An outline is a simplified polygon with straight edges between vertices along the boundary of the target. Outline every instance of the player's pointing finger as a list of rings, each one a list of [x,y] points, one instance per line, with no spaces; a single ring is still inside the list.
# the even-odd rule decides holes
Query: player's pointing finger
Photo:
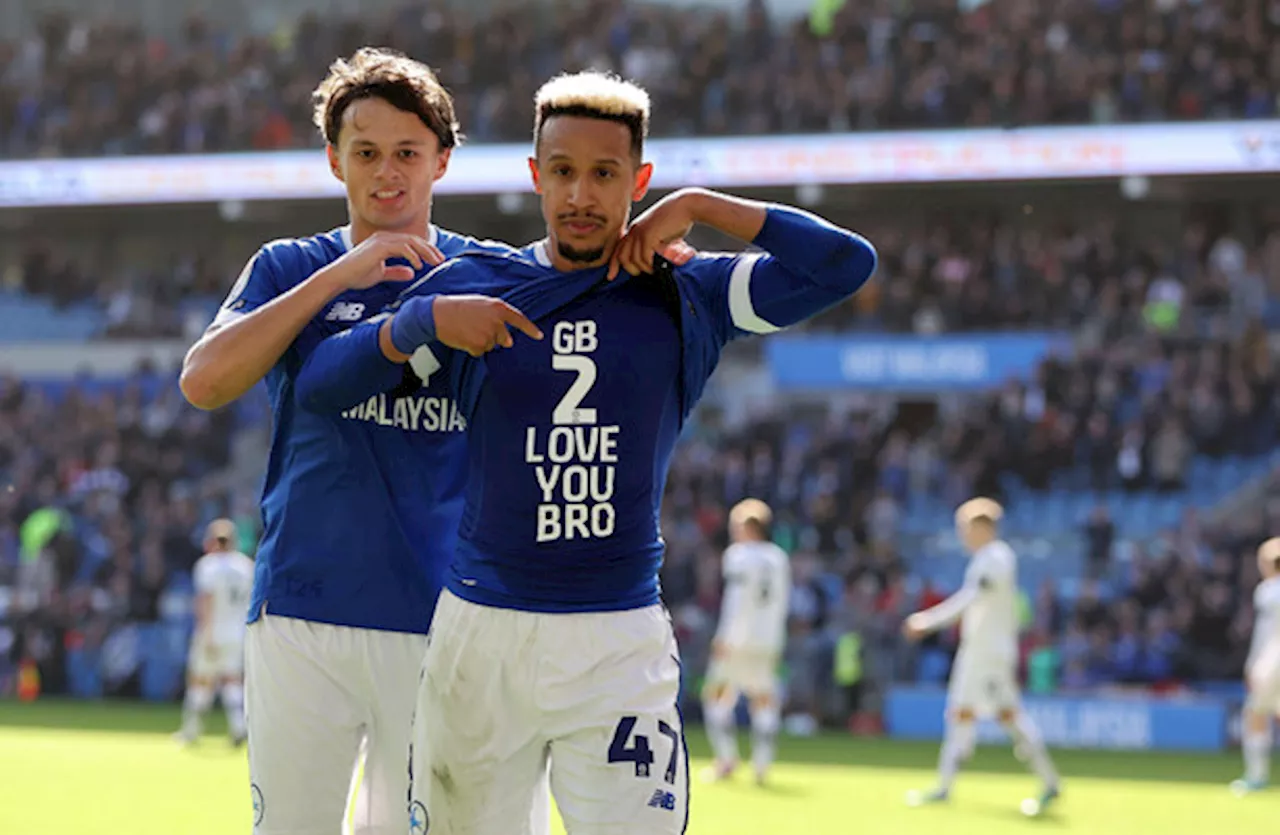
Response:
[[[520,311],[506,302],[499,302],[502,306],[501,317],[503,322],[516,328],[530,337],[539,340],[543,339],[543,333],[537,326]]]

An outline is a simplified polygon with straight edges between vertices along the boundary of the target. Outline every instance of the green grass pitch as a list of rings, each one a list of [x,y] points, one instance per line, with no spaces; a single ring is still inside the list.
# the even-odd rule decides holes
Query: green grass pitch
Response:
[[[1017,811],[1021,800],[1037,791],[1036,783],[1004,749],[983,748],[961,776],[949,805],[911,810],[902,804],[905,791],[932,785],[935,745],[856,739],[841,735],[783,742],[771,786],[757,789],[745,773],[726,785],[700,785],[695,775],[706,763],[706,748],[699,729],[693,729],[690,741],[695,760],[690,835],[999,835],[1042,832],[1057,835],[1234,835],[1280,831],[1280,790],[1237,800],[1225,787],[1241,768],[1236,754],[1202,756],[1061,751],[1056,754],[1065,779],[1063,800],[1046,819],[1027,820]],[[248,835],[251,821],[245,750],[232,750],[214,727],[195,749],[179,750],[168,736],[178,725],[177,707],[133,704],[89,704],[51,701],[31,704],[0,702],[0,835]]]

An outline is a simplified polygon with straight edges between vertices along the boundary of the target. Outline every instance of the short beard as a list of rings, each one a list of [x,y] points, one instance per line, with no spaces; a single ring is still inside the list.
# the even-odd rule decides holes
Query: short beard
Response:
[[[558,242],[557,245],[558,253],[565,259],[574,263],[590,263],[598,261],[602,259],[604,255],[604,247],[588,250],[583,250],[575,249],[566,243]]]

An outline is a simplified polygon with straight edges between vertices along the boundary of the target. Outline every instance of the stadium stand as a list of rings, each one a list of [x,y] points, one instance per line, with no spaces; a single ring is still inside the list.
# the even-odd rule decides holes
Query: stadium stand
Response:
[[[903,615],[952,589],[964,564],[949,526],[952,506],[979,491],[1004,499],[1021,556],[1028,631],[1024,655],[1029,690],[1049,693],[1116,683],[1167,686],[1237,678],[1247,637],[1253,546],[1280,527],[1280,486],[1272,481],[1280,391],[1269,344],[1280,321],[1280,215],[1245,212],[1228,198],[1226,223],[1210,208],[1184,204],[1157,222],[1138,209],[1086,206],[1047,221],[1011,209],[837,214],[876,241],[883,261],[876,286],[811,324],[810,332],[935,334],[1032,330],[1070,335],[1071,348],[1004,387],[915,407],[869,393],[856,404],[784,401],[744,419],[712,406],[690,428],[670,477],[664,586],[693,672],[701,670],[718,595],[725,508],[746,494],[766,498],[779,510],[778,539],[795,553],[790,707],[816,719],[844,721],[851,695],[866,710],[891,681],[943,681],[954,636],[907,648],[897,637]],[[194,152],[315,146],[306,97],[328,60],[368,42],[391,43],[440,67],[472,141],[525,140],[533,83],[558,68],[607,66],[648,83],[663,114],[658,134],[695,135],[1275,116],[1280,77],[1279,24],[1251,2],[1030,4],[995,0],[962,14],[953,3],[875,4],[850,4],[829,24],[771,19],[757,2],[744,14],[601,2],[536,10],[519,5],[487,16],[410,4],[375,25],[308,16],[266,38],[218,30],[193,18],[179,37],[161,38],[119,22],[86,27],[57,16],[0,44],[0,156],[13,157]],[[0,523],[0,695],[11,691],[18,659],[38,661],[46,690],[172,697],[179,687],[190,577],[200,526],[214,515],[235,514],[251,551],[257,524],[247,483],[261,436],[261,400],[207,415],[181,402],[168,367],[143,369],[127,379],[4,379],[0,391]],[[75,251],[26,237],[0,260],[0,343],[186,337],[200,328],[246,255],[246,231],[213,226],[211,246],[175,253],[160,229],[130,246],[148,258],[121,257],[96,238]],[[835,647],[852,631],[862,636],[867,688],[834,681]],[[487,211],[471,206],[448,220],[459,228],[483,231]],[[761,358],[749,346],[733,356],[750,366]]]
[[[474,141],[525,141],[531,121],[529,106],[537,81],[556,71],[592,67],[616,70],[649,86],[659,112],[672,114],[655,128],[664,135],[736,135],[954,126],[1000,126],[1273,117],[1280,83],[1279,22],[1264,4],[1233,0],[1192,3],[1083,2],[1035,4],[1004,0],[969,5],[946,1],[848,3],[831,19],[772,19],[761,1],[734,15],[721,9],[596,0],[580,4],[516,4],[477,14],[448,4],[405,4],[377,19],[307,14],[260,38],[218,29],[194,16],[177,36],[162,39],[122,21],[90,25],[66,15],[51,14],[32,32],[0,42],[0,153],[7,157],[261,150],[316,145],[307,98],[315,80],[333,57],[372,42],[394,46],[436,65],[457,99],[460,117]]]

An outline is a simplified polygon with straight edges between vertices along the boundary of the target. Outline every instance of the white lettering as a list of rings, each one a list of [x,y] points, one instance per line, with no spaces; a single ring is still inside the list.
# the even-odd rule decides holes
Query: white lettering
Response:
[[[588,491],[588,475],[587,468],[582,465],[573,465],[566,468],[563,475],[562,494],[567,502],[581,502],[586,498]]]
[[[597,380],[597,366],[589,355],[599,347],[598,327],[593,320],[557,322],[552,328],[552,370],[574,372],[576,376],[551,413],[552,425],[543,445],[537,427],[527,427],[525,441],[525,462],[533,466],[541,498],[537,513],[536,537],[538,542],[612,536],[616,526],[616,512],[610,501],[615,493],[615,466],[600,466],[596,463],[612,465],[618,463],[618,426],[597,427],[597,409],[582,406]],[[542,466],[549,460],[551,467]]]
[[[597,329],[596,323],[592,320],[585,320],[574,323],[574,349],[576,353],[592,353],[598,348],[598,340],[596,335]]]
[[[573,459],[574,455],[573,436],[571,430],[565,427],[554,427],[550,434],[547,454],[552,462],[559,463],[565,463]]]
[[[609,503],[602,503],[592,506],[592,532],[595,537],[600,538],[611,536],[614,532],[616,516],[613,505]]]
[[[466,430],[466,422],[455,402],[447,398],[429,397],[415,397],[395,399],[388,403],[386,395],[380,395],[340,413],[342,417],[349,420],[358,420],[407,431],[438,431],[461,432]]]
[[[591,482],[591,499],[596,502],[606,502],[612,498],[614,490],[615,467],[609,466],[603,467],[595,466],[590,468]],[[601,473],[605,476],[603,486],[601,482]]]
[[[569,504],[565,506],[564,520],[565,539],[570,540],[574,539],[576,531],[580,538],[586,539],[591,536],[588,526],[589,510],[585,504]]]
[[[541,491],[543,495],[543,501],[548,503],[553,501],[553,495],[556,485],[560,478],[561,466],[557,464],[553,465],[549,473],[545,468],[541,466],[535,467],[535,474]]]
[[[579,355],[554,355],[552,359],[552,370],[577,372],[577,376],[553,411],[552,422],[559,425],[594,424],[597,419],[597,410],[593,408],[582,408],[581,404],[594,385],[597,375],[596,365],[591,358]]]
[[[532,464],[544,462],[545,458],[536,451],[536,427],[531,426],[527,428],[525,450],[525,459],[526,463]]]
[[[387,413],[387,402],[385,393],[378,396],[378,424],[385,426],[395,426],[394,421],[388,418]]]
[[[418,431],[422,414],[426,404],[422,398],[415,397],[406,399],[402,401],[407,403],[411,425],[410,427],[412,431]]]
[[[574,327],[573,323],[565,321],[560,321],[555,324],[553,328],[552,345],[553,351],[558,354],[568,354],[573,352],[574,342]]]
[[[617,437],[620,430],[620,426],[614,425],[601,428],[601,442],[600,461],[603,463],[618,463],[617,450],[618,442]]]
[[[560,506],[552,504],[540,504],[537,509],[537,542],[555,541],[561,538]]]

